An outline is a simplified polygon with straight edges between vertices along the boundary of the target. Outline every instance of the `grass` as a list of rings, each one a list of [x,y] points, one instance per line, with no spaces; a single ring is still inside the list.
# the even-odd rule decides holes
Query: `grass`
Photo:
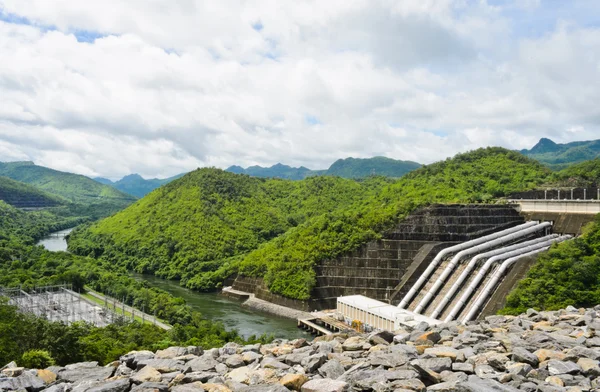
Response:
[[[127,319],[131,319],[132,313],[126,310],[123,313],[123,309],[119,307],[123,305],[119,300],[116,309],[111,308],[111,304],[113,299],[100,293],[97,293],[98,294],[103,296],[107,298],[108,302],[108,309],[114,312],[115,314],[123,316]],[[86,294],[81,294],[82,297],[88,300],[98,304],[104,307],[105,305],[105,301],[92,295],[88,293],[84,293]],[[134,319],[139,322],[142,323],[154,324],[153,322],[147,319],[142,319],[142,316],[135,315]],[[167,325],[169,324],[164,321],[157,318],[155,318],[159,321]],[[86,287],[86,291],[91,292],[96,292]],[[139,309],[138,312],[143,313]],[[148,317],[153,317],[152,315]]]

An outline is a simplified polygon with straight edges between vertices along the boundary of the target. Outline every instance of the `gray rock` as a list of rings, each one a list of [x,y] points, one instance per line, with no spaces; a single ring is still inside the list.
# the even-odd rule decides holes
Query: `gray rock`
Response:
[[[193,372],[199,372],[215,370],[215,367],[219,364],[209,353],[208,356],[205,352],[205,355],[193,360],[186,363],[186,366],[190,368]]]
[[[219,376],[219,373],[213,372],[192,372],[184,375],[183,379],[183,383],[189,383],[200,382],[205,383],[209,381],[211,379]]]
[[[582,372],[581,367],[576,364],[572,362],[565,362],[553,359],[548,362],[548,370],[551,375],[572,374],[577,374]]]
[[[133,369],[137,368],[137,362],[139,361],[153,359],[155,358],[155,354],[150,351],[136,351],[128,353],[120,358],[120,362],[125,363],[129,367]]]
[[[470,374],[474,373],[474,368],[473,364],[464,362],[466,363],[453,363],[452,366],[452,371],[459,372],[464,372],[462,373]]]
[[[168,384],[166,383],[146,382],[139,385],[134,386],[131,390],[131,392],[168,392]]]
[[[304,384],[301,388],[301,392],[342,392],[346,390],[348,386],[348,384],[342,381],[327,379],[314,379]]]
[[[261,363],[261,367],[270,369],[285,370],[289,369],[291,367],[290,366],[277,360],[277,359],[270,357],[264,357]]]
[[[130,386],[130,381],[127,379],[114,380],[116,381],[105,382],[95,386],[87,390],[86,392],[124,392],[129,390]]]
[[[337,379],[344,374],[345,370],[338,360],[333,359],[328,361],[318,369],[319,374],[320,374],[325,378],[333,379]]]
[[[112,376],[116,368],[106,367],[69,367],[72,365],[68,365],[64,370],[60,371],[57,375],[59,380],[64,380],[68,382],[75,383],[83,381],[101,381],[106,379]]]
[[[289,392],[289,390],[285,387],[281,385],[277,384],[268,384],[266,385],[258,385],[239,387],[241,388],[236,389],[236,392]]]
[[[369,335],[368,339],[370,343],[374,345],[383,344],[388,345],[386,344],[391,344],[394,340],[394,334],[388,331],[379,331],[381,332],[376,332]]]
[[[537,367],[539,363],[538,357],[524,348],[522,347],[515,347],[512,351],[512,355],[511,359],[515,362],[527,363],[533,367]]]
[[[452,366],[452,362],[450,358],[439,358],[427,358],[418,360],[419,365],[427,369],[429,369],[437,373],[441,373],[443,371],[447,370],[451,370]]]
[[[411,358],[401,353],[393,353],[387,354],[383,353],[374,353],[369,356],[369,360],[372,366],[382,366],[386,368],[393,368],[401,366],[409,362]]]
[[[314,372],[320,367],[327,361],[327,355],[322,353],[320,353],[308,357],[302,360],[301,364],[307,372],[311,373]]]
[[[182,371],[188,366],[182,361],[170,359],[149,359],[147,360],[142,360],[137,362],[137,370],[139,370],[146,366],[149,366],[154,368],[161,373],[169,373],[177,371]]]
[[[226,359],[225,364],[230,368],[235,368],[243,366],[246,364],[243,357],[239,354],[235,354]],[[252,353],[252,354],[257,355],[256,353]]]
[[[199,383],[195,383],[191,384],[188,384],[178,385],[171,388],[171,392],[202,392],[206,390],[200,385],[202,384]]]

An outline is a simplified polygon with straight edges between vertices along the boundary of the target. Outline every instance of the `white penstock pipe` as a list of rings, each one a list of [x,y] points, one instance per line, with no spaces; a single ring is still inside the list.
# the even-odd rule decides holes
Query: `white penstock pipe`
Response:
[[[551,227],[551,223],[545,222],[519,231],[484,243],[461,251],[459,252],[453,257],[444,270],[425,295],[414,311],[416,313],[421,313],[445,282],[447,278],[451,275],[455,268],[463,258],[500,245],[509,242],[528,236],[547,227]]]
[[[510,228],[505,230],[472,240],[449,247],[440,251],[432,261],[424,272],[415,283],[404,297],[397,307],[401,308],[405,308],[424,283],[426,282],[429,277],[443,258],[452,253],[460,251],[503,236],[538,224],[535,222],[527,222],[527,223]]]
[[[437,318],[444,310],[447,305],[451,300],[455,293],[459,290],[463,283],[468,277],[479,261],[490,257],[518,249],[524,246],[527,246],[546,241],[550,239],[557,238],[559,234],[552,234],[547,236],[538,238],[528,241],[497,249],[477,255],[471,259],[455,283],[451,287],[437,307],[432,313],[430,317]]]
[[[560,237],[535,244],[527,246],[489,258],[484,265],[478,272],[461,297],[448,316],[445,320],[447,322],[454,320],[460,311],[467,303],[469,299],[479,284],[483,279],[493,264],[501,260],[504,260],[508,258],[521,255],[531,251],[549,246],[560,238]]]
[[[506,273],[508,269],[520,259],[548,250],[550,247],[544,247],[521,255],[510,258],[504,261],[500,267],[495,271],[490,280],[486,285],[474,304],[469,311],[467,315],[463,318],[462,323],[473,320],[479,310],[486,302],[502,276]],[[564,236],[559,238],[556,242],[562,242],[572,237],[569,236]]]

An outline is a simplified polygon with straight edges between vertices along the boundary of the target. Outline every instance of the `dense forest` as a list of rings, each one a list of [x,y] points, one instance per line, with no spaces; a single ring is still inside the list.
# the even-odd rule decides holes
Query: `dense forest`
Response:
[[[18,208],[39,208],[52,207],[66,204],[66,200],[57,196],[52,195],[42,191],[35,187],[18,181],[13,180],[7,177],[0,177],[0,200],[5,202]]]
[[[555,173],[551,176],[550,181],[553,184],[566,187],[590,187],[600,185],[600,158],[595,159],[572,165],[565,169]]]
[[[327,170],[312,170],[302,166],[297,168],[279,163],[270,167],[252,166],[245,169],[239,166],[231,166],[225,170],[229,172],[239,174],[246,174],[253,177],[270,178],[276,178],[294,180],[301,180],[309,177],[318,176],[336,176],[349,179],[357,179],[366,178],[373,175],[397,178],[401,177],[407,173],[420,167],[419,163],[408,161],[397,160],[385,157],[362,158],[337,159]]]
[[[125,193],[141,198],[155,189],[183,176],[185,174],[180,174],[175,176],[163,179],[159,179],[155,178],[151,179],[145,179],[138,174],[130,174],[115,182],[104,178],[94,178],[94,180],[103,184],[109,185]]]
[[[178,279],[189,288],[208,290],[220,287],[225,278],[236,273],[264,277],[271,292],[295,299],[308,299],[315,283],[314,264],[321,260],[334,257],[376,238],[417,207],[435,202],[484,202],[514,192],[533,188],[547,180],[550,171],[537,162],[514,152],[499,148],[488,148],[458,155],[451,159],[420,168],[397,180],[378,177],[357,181],[333,177],[313,177],[300,181],[255,178],[237,175],[214,169],[199,169],[163,187],[112,217],[74,232],[68,248],[76,254],[94,257],[103,262],[114,263],[136,271],[153,273],[167,278]]]
[[[67,207],[40,211],[24,212],[0,201],[0,287],[21,287],[26,291],[36,286],[64,283],[72,284],[75,290],[84,291],[86,286],[125,300],[128,304],[152,313],[174,326],[168,333],[150,325],[141,326],[123,322],[104,328],[98,328],[84,324],[65,325],[21,314],[0,299],[0,364],[15,360],[25,363],[38,355],[41,349],[52,362],[60,364],[81,360],[96,360],[106,364],[133,349],[153,349],[176,345],[200,345],[204,347],[217,347],[228,341],[243,341],[236,331],[226,331],[223,325],[206,319],[186,305],[183,300],[129,277],[124,269],[113,264],[62,252],[48,252],[43,247],[34,245],[37,240],[50,232],[80,224],[90,218],[75,216],[76,212]],[[258,340],[251,336],[250,341]]]
[[[135,201],[135,197],[124,193],[108,185],[102,184],[84,176],[59,171],[36,165],[31,162],[13,162],[9,163],[0,163],[0,176],[4,176],[23,183],[28,184],[44,192],[76,204],[87,207],[95,205],[97,210],[107,211],[105,215],[109,215],[128,206]]]

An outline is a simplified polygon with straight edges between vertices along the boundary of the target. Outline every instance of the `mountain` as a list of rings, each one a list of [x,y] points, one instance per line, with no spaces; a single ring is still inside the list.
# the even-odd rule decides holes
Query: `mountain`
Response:
[[[324,174],[329,175],[338,176],[346,178],[363,178],[372,175],[379,175],[389,177],[401,177],[411,171],[418,169],[421,165],[417,162],[396,160],[385,157],[375,157],[367,159],[353,158],[340,159],[333,163],[329,169]]]
[[[539,161],[554,170],[559,170],[567,167],[573,164],[600,157],[600,140],[584,141],[573,142],[564,144],[558,144],[551,140],[543,137],[531,150],[521,150],[522,154]]]
[[[109,179],[98,177],[92,179],[105,185],[109,185],[127,194],[140,198],[160,187],[174,180],[182,177],[185,173],[184,173],[164,179],[145,179],[138,174],[133,174],[125,176],[121,180],[114,182]]]
[[[271,178],[278,178],[294,180],[301,180],[311,176],[319,176],[323,175],[336,176],[346,178],[363,178],[373,175],[378,175],[396,178],[422,166],[416,162],[396,160],[384,157],[374,157],[365,159],[355,158],[340,159],[335,162],[326,170],[311,170],[302,166],[298,168],[291,167],[280,163],[270,167],[252,166],[245,169],[239,166],[232,166],[226,169],[226,171],[238,174],[246,174],[254,177]]]
[[[63,198],[72,202],[86,205],[100,203],[113,205],[117,209],[122,208],[132,203],[136,198],[130,195],[124,193],[110,186],[99,183],[85,176],[59,171],[36,165],[32,162],[12,162],[10,163],[0,163],[0,176],[4,176],[33,186],[43,191]]]
[[[39,208],[54,207],[65,204],[66,200],[54,195],[49,194],[38,189],[33,186],[13,180],[7,177],[0,177],[0,199],[6,203],[18,208]]]
[[[199,169],[158,189],[126,209],[71,235],[68,250],[80,255],[98,257],[100,262],[181,280],[181,284],[193,289],[208,290],[220,287],[227,278],[236,274],[263,278],[270,292],[287,297],[304,300],[309,298],[316,279],[314,266],[318,261],[339,256],[377,238],[416,208],[432,203],[489,201],[514,192],[531,189],[546,181],[551,172],[539,163],[518,153],[500,148],[488,148],[458,155],[453,158],[417,169],[398,179],[375,177],[360,181],[327,176],[311,177],[297,181],[258,178],[237,175],[216,169]]]

